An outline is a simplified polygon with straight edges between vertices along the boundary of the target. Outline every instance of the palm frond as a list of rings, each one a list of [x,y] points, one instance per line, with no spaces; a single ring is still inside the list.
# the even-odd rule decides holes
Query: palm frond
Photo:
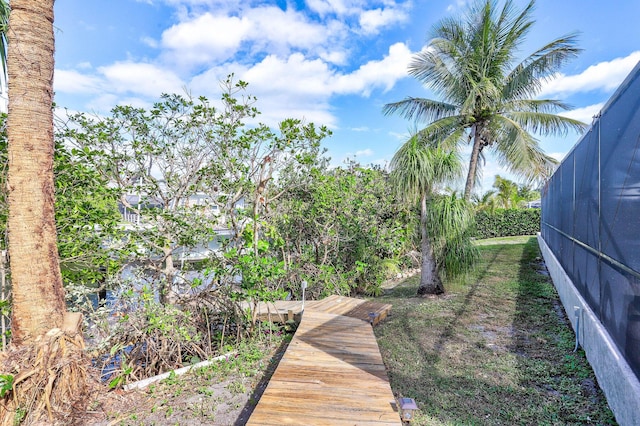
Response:
[[[504,90],[504,99],[521,99],[527,97],[533,97],[539,93],[542,86],[542,82],[551,78],[556,73],[558,69],[577,56],[582,50],[577,47],[578,33],[572,33],[556,39],[539,49],[527,57],[519,64],[507,75]]]
[[[390,163],[391,172],[390,177],[400,196],[404,199],[414,201],[426,194],[429,195],[440,185],[458,177],[462,170],[459,157],[455,151],[447,151],[441,148],[435,147],[425,141],[420,135],[416,134],[410,137],[398,150],[394,155]]]
[[[441,118],[450,116],[456,113],[457,109],[455,105],[428,99],[408,97],[402,101],[386,104],[383,108],[383,113],[386,115],[397,113],[406,118],[412,120],[429,122],[441,119]]]
[[[529,112],[552,113],[559,111],[566,111],[572,109],[571,105],[560,100],[544,99],[516,99],[512,100],[509,100],[503,103],[502,110],[506,112],[519,111]]]
[[[579,134],[585,131],[588,125],[578,120],[558,115],[538,112],[512,111],[504,116],[516,122],[525,129],[530,132],[546,136],[553,135],[559,135],[563,136],[567,135],[570,131],[574,131]]]
[[[494,151],[497,155],[499,163],[515,174],[530,180],[541,178],[546,178],[556,165],[557,161],[544,153],[536,139],[515,121],[503,116],[499,118],[501,122],[499,127],[501,134],[496,140]]]
[[[471,241],[471,237],[474,224],[474,214],[471,205],[455,193],[443,195],[432,198],[429,203],[427,213],[427,231],[433,244],[436,260],[447,276],[454,276],[464,272],[473,264],[478,254],[477,250]]]

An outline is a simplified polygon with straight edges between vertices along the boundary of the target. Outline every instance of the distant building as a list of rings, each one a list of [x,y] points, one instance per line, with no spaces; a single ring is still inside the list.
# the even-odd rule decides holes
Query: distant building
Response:
[[[541,200],[539,199],[537,200],[535,200],[527,202],[527,208],[536,208],[540,209],[541,207]]]

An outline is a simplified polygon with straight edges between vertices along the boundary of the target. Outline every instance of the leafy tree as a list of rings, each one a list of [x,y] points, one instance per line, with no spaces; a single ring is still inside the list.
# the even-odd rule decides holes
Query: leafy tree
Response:
[[[277,226],[284,240],[287,265],[291,265],[290,281],[294,282],[309,281],[309,295],[316,297],[332,294],[346,294],[357,293],[378,294],[381,290],[380,284],[402,265],[404,256],[412,247],[415,228],[410,214],[392,190],[386,171],[373,167],[363,167],[353,163],[347,168],[329,169],[326,163],[322,160],[302,175],[296,172],[283,174],[283,180],[299,182],[298,186],[282,198],[278,206]]]
[[[478,252],[473,242],[475,221],[473,212],[468,202],[454,192],[449,194],[440,194],[432,199],[428,209],[427,232],[433,242],[433,249],[436,254],[436,259],[439,269],[448,277],[453,277],[467,271],[478,257]]]
[[[473,194],[472,199],[472,203],[477,211],[487,211],[491,212],[495,210],[498,206],[497,200],[495,195],[497,191],[493,190],[489,190],[480,196],[476,194]]]
[[[556,161],[544,153],[534,135],[566,134],[571,129],[582,131],[586,126],[579,121],[554,114],[557,110],[565,110],[570,107],[561,101],[535,98],[545,80],[552,78],[559,68],[581,51],[576,46],[576,34],[571,34],[552,40],[516,64],[516,55],[533,25],[532,14],[535,2],[531,1],[521,10],[517,10],[512,0],[506,0],[500,9],[496,0],[483,0],[475,2],[463,18],[445,18],[432,29],[432,38],[427,48],[416,54],[409,66],[409,74],[434,91],[442,100],[409,97],[401,101],[385,105],[384,114],[398,113],[407,118],[428,123],[422,130],[425,141],[449,148],[470,143],[472,148],[464,194],[465,199],[470,200],[480,170],[479,163],[485,148],[491,149],[501,163],[515,173],[529,179],[548,176]]]
[[[129,239],[133,253],[130,263],[141,264],[154,272],[154,283],[163,303],[176,301],[179,295],[176,282],[190,283],[177,264],[179,259],[195,247],[208,254],[208,244],[223,232],[232,238],[235,256],[214,259],[228,263],[223,267],[218,265],[216,279],[211,284],[234,280],[234,262],[240,262],[248,249],[257,257],[264,255],[259,250],[263,229],[269,222],[271,205],[287,189],[277,184],[278,172],[288,167],[299,168],[314,160],[319,150],[320,140],[328,134],[328,130],[293,119],[283,120],[276,131],[263,124],[247,126],[247,122],[256,120],[259,112],[254,105],[256,98],[244,95],[247,84],[241,81],[235,83],[231,75],[225,82],[221,106],[216,108],[204,97],[194,99],[188,96],[166,95],[149,110],[127,106],[116,106],[109,117],[90,117],[86,113],[72,116],[63,137],[76,148],[75,154],[82,156],[118,191],[121,205],[136,216],[135,223],[129,225]]]
[[[418,289],[418,294],[439,294],[445,292],[440,277],[432,240],[434,234],[429,232],[429,206],[430,200],[435,194],[439,186],[459,175],[461,169],[459,160],[455,152],[435,147],[430,147],[421,141],[419,135],[414,135],[400,147],[391,160],[391,177],[399,193],[409,202],[419,202],[420,213],[421,251],[422,256],[420,285]],[[431,224],[431,230],[438,229]],[[455,227],[458,223],[448,225]],[[440,225],[439,221],[434,223]]]
[[[86,164],[61,143],[57,141],[55,145],[54,159],[55,211],[56,231],[58,238],[58,248],[62,276],[64,284],[93,284],[105,280],[105,274],[109,268],[114,266],[110,260],[109,253],[104,244],[105,240],[121,238],[116,193],[100,175],[97,171]],[[6,131],[6,114],[0,114],[0,234],[6,234],[8,210],[6,186],[8,155],[8,147]],[[4,241],[0,241],[0,248],[5,249]]]

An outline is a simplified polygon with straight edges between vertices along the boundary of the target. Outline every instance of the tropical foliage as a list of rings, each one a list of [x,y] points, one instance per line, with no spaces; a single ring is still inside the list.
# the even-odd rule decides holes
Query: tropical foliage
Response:
[[[540,231],[541,210],[536,208],[518,209],[507,209],[499,208],[492,211],[487,210],[477,212],[475,217],[476,223],[476,229],[475,236],[477,239],[524,235],[534,235]]]
[[[438,193],[441,186],[459,176],[461,169],[460,160],[454,151],[447,151],[441,147],[433,147],[422,142],[419,135],[414,135],[397,151],[391,162],[391,177],[397,192],[408,203],[419,203],[420,212],[421,260],[421,279],[417,294],[439,294],[445,292],[439,275],[444,269],[450,276],[462,271],[473,261],[474,251],[471,244],[469,231],[472,226],[473,218],[469,211],[469,205],[463,200],[458,199],[455,194],[448,196],[443,196]]]
[[[477,211],[487,210],[492,211],[498,208],[509,209],[522,208],[526,207],[529,202],[535,201],[540,199],[540,195],[539,191],[533,190],[530,184],[519,184],[496,174],[493,186],[493,190],[488,191],[481,196],[474,195],[471,199]]]
[[[395,197],[386,171],[350,163],[347,168],[332,169],[320,148],[320,142],[330,131],[299,120],[285,120],[275,129],[256,123],[259,113],[245,83],[228,78],[220,109],[205,98],[165,94],[151,109],[117,106],[109,116],[74,114],[59,121],[57,133],[62,172],[86,179],[86,194],[72,191],[67,183],[61,202],[76,210],[61,213],[95,231],[104,241],[100,253],[108,252],[107,264],[99,268],[101,288],[108,288],[106,300],[95,300],[96,288],[66,284],[75,309],[84,311],[93,352],[110,355],[99,359],[102,364],[119,366],[110,373],[115,387],[124,384],[126,380],[156,373],[159,368],[176,368],[189,357],[203,358],[248,335],[255,335],[261,326],[256,317],[258,302],[300,296],[301,281],[308,282],[307,297],[322,297],[329,294],[380,294],[382,282],[412,265],[417,223],[411,208]],[[146,348],[166,347],[165,361],[142,359]],[[189,323],[186,333],[166,333],[166,327]],[[76,231],[77,244],[94,240]],[[90,199],[94,182],[105,190]],[[120,210],[114,227],[112,221],[116,208]],[[65,241],[66,228],[61,228],[61,241]],[[86,221],[78,220],[86,209]]]
[[[409,74],[433,91],[439,99],[409,97],[401,101],[384,105],[385,114],[397,113],[403,116],[427,124],[421,131],[423,141],[451,149],[469,144],[472,148],[464,194],[465,199],[470,200],[476,180],[480,177],[480,163],[487,147],[495,155],[501,164],[517,175],[532,179],[548,176],[556,163],[554,159],[544,153],[534,135],[566,134],[569,130],[582,131],[586,125],[578,121],[554,114],[570,107],[563,102],[551,99],[536,99],[543,82],[553,77],[560,67],[579,53],[576,43],[576,33],[554,39],[518,62],[517,56],[534,23],[532,16],[535,2],[531,1],[520,11],[512,0],[506,0],[500,9],[496,0],[482,0],[474,3],[463,18],[445,18],[433,28],[429,45],[414,56],[409,66]]]
[[[312,296],[319,297],[331,294],[346,294],[363,293],[375,295],[380,293],[382,281],[390,277],[404,267],[411,265],[411,260],[407,255],[414,247],[416,223],[410,210],[401,203],[399,197],[395,196],[387,172],[378,168],[365,168],[353,163],[346,169],[329,169],[320,164],[303,178],[297,173],[284,175],[284,179],[298,182],[298,186],[283,198],[278,207],[277,226],[284,240],[285,261],[291,271],[290,282],[306,280],[309,284],[309,291]],[[298,288],[293,288],[294,293],[298,293]]]

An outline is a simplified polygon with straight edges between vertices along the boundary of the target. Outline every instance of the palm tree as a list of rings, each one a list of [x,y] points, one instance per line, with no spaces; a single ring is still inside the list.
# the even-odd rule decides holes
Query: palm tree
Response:
[[[461,169],[460,162],[455,152],[428,146],[420,140],[419,135],[413,135],[400,148],[395,154],[390,163],[392,181],[403,198],[411,203],[419,200],[420,206],[421,252],[422,256],[420,285],[418,289],[418,294],[442,294],[444,290],[438,271],[438,266],[428,230],[428,205],[429,199],[434,193],[438,185],[459,176]]]
[[[495,176],[493,187],[497,190],[495,196],[497,201],[501,207],[506,209],[513,208],[517,208],[520,201],[522,201],[518,193],[518,185],[514,182],[499,175]]]
[[[466,200],[470,199],[479,171],[479,163],[485,147],[490,147],[500,163],[516,174],[529,179],[548,176],[556,163],[554,159],[545,155],[533,133],[542,135],[565,134],[570,130],[582,131],[585,127],[584,123],[554,114],[559,110],[569,109],[568,105],[557,100],[534,99],[544,81],[553,77],[559,68],[581,51],[576,46],[576,33],[555,39],[537,50],[515,65],[516,54],[534,22],[531,17],[535,1],[531,0],[523,10],[517,11],[512,0],[507,0],[499,11],[496,0],[478,0],[463,19],[447,18],[438,23],[433,30],[433,37],[428,46],[414,56],[409,66],[409,74],[434,91],[442,100],[409,97],[401,101],[384,105],[384,114],[398,113],[407,118],[428,123],[422,131],[425,140],[450,148],[467,143],[472,144],[472,148],[464,194]]]
[[[32,342],[51,328],[61,326],[63,315],[66,310],[58,257],[54,211],[52,82],[54,65],[53,0],[12,0],[8,37],[9,110],[7,126],[9,166],[8,177],[8,191],[9,213],[8,219],[9,251],[13,292],[12,315],[12,341],[17,344]]]
[[[487,211],[492,212],[498,207],[498,203],[496,197],[496,190],[490,190],[481,195],[475,194],[472,195],[472,202],[476,211]]]
[[[7,180],[9,213],[7,222],[12,288],[12,349],[21,354],[0,358],[0,370],[9,375],[20,375],[20,380],[16,380],[0,411],[0,424],[15,424],[18,420],[15,414],[22,410],[28,410],[20,420],[29,424],[70,422],[69,413],[82,413],[82,407],[87,403],[86,356],[83,351],[82,335],[78,333],[81,318],[79,314],[67,314],[58,255],[54,210],[54,189],[53,166],[54,152],[53,109],[54,36],[53,32],[54,0],[12,0],[7,34],[9,99],[7,127],[9,167]],[[58,419],[62,414],[66,420]]]

